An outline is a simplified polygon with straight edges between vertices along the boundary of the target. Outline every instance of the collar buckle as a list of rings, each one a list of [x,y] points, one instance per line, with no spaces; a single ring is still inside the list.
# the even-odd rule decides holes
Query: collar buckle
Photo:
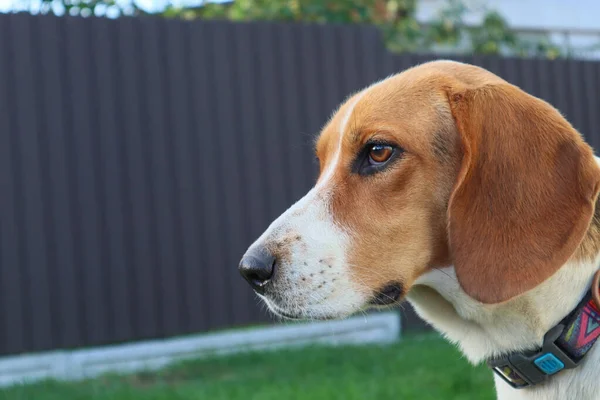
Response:
[[[512,387],[518,389],[534,385],[540,383],[561,370],[575,368],[582,360],[575,360],[568,355],[558,346],[556,342],[565,329],[565,325],[559,324],[548,331],[544,337],[543,344],[540,350],[532,352],[528,354],[522,353],[516,353],[488,361],[488,365],[492,370]]]

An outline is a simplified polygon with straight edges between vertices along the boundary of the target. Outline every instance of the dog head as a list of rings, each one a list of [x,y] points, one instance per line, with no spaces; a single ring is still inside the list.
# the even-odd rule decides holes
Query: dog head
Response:
[[[403,299],[417,278],[433,268],[453,265],[462,289],[473,298],[484,303],[501,303],[528,291],[549,277],[575,253],[589,226],[598,189],[599,172],[591,150],[568,122],[551,105],[526,93],[484,69],[456,62],[440,61],[420,65],[375,84],[348,98],[324,127],[315,145],[321,171],[313,189],[272,223],[245,254],[240,265],[241,272],[274,313],[291,318],[337,319],[371,306],[395,304]]]

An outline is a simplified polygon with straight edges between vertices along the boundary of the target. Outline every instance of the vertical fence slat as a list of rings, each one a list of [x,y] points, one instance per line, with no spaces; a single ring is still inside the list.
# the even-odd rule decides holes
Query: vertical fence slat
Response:
[[[42,190],[41,172],[44,167],[40,161],[40,152],[45,150],[40,148],[39,137],[41,125],[40,117],[41,111],[39,87],[36,85],[38,72],[35,67],[42,67],[35,63],[37,47],[32,30],[34,21],[26,15],[15,15],[12,19],[10,36],[13,44],[14,80],[19,89],[15,94],[17,127],[22,175],[17,178],[27,183],[21,186],[24,203],[22,224],[25,230],[26,254],[23,254],[27,263],[26,267],[27,284],[29,288],[28,308],[32,341],[31,345],[33,349],[45,349],[53,344],[51,328],[50,296],[48,282],[48,252],[44,226],[44,194]]]
[[[193,150],[195,155],[196,167],[200,173],[200,191],[199,206],[201,233],[201,247],[203,255],[202,264],[198,267],[203,269],[204,279],[198,290],[202,290],[208,327],[226,326],[229,319],[227,312],[227,303],[219,302],[226,291],[226,282],[221,274],[223,249],[221,241],[223,225],[218,190],[220,183],[220,173],[216,166],[220,152],[212,150],[221,148],[213,137],[217,136],[215,94],[217,90],[214,73],[214,63],[210,55],[213,47],[212,29],[214,22],[204,24],[195,24],[190,27],[190,70],[195,72],[191,77],[193,106],[198,110],[194,114],[194,125],[199,137]],[[206,140],[207,135],[211,140]]]
[[[340,79],[340,68],[336,54],[339,50],[336,31],[340,27],[314,26],[309,29],[317,30],[317,43],[319,50],[315,61],[319,63],[320,69],[319,76],[321,80],[320,85],[320,95],[324,100],[323,108],[329,110],[329,117],[342,101],[350,93],[343,93],[343,90],[339,87]]]
[[[600,109],[599,88],[600,86],[599,63],[585,62],[583,68],[583,79],[585,83],[584,95],[582,95],[583,107],[583,112],[587,120],[587,128],[582,133],[588,141],[593,147],[596,155],[600,149],[600,117],[598,112]]]
[[[237,80],[238,84],[239,110],[241,130],[239,136],[241,149],[243,153],[242,164],[248,168],[242,168],[243,180],[246,193],[265,193],[268,189],[264,174],[253,173],[254,170],[266,170],[267,166],[264,162],[264,151],[266,147],[264,140],[264,133],[258,125],[258,113],[262,106],[257,99],[262,89],[257,83],[255,77],[256,71],[254,59],[255,55],[252,49],[255,40],[255,24],[234,25],[234,37],[237,63],[246,67],[236,69]],[[246,197],[246,211],[243,219],[247,225],[247,229],[245,241],[251,241],[265,229],[268,221],[263,196],[251,195]]]
[[[286,171],[287,175],[286,180],[290,182],[298,179],[299,184],[289,185],[290,190],[287,194],[287,202],[291,204],[296,201],[310,189],[301,184],[307,180],[304,160],[305,154],[312,151],[306,144],[311,142],[306,140],[305,122],[300,118],[300,96],[291,94],[301,92],[301,86],[308,84],[303,79],[296,57],[299,53],[299,49],[296,32],[293,25],[283,25],[279,34],[278,51],[281,57],[279,94],[282,103],[283,131],[287,139],[285,154]]]
[[[101,199],[101,233],[106,255],[107,262],[103,267],[105,286],[105,297],[110,305],[110,336],[119,342],[133,336],[132,318],[130,312],[130,302],[128,293],[131,287],[129,270],[131,266],[127,263],[125,246],[122,180],[126,173],[122,164],[121,148],[119,137],[124,134],[119,128],[117,121],[117,104],[116,100],[119,96],[119,88],[114,84],[118,70],[116,65],[115,48],[118,38],[115,33],[115,22],[104,19],[94,19],[91,24],[92,32],[92,40],[91,45],[94,50],[95,75],[91,77],[96,100],[94,110],[98,123],[94,135],[101,158],[98,166],[100,170],[99,195]]]
[[[186,137],[186,141],[182,141],[181,150],[186,152],[186,163],[180,168],[189,168],[189,187],[186,191],[189,195],[187,206],[191,211],[191,215],[186,213],[184,217],[186,226],[184,236],[190,235],[192,238],[186,238],[186,247],[192,245],[195,249],[188,249],[188,259],[185,266],[185,290],[189,291],[188,296],[188,308],[189,328],[191,332],[203,331],[209,329],[210,323],[210,310],[214,308],[208,296],[208,287],[214,283],[208,279],[206,269],[210,267],[210,259],[204,234],[202,210],[203,198],[207,195],[203,189],[202,174],[199,167],[200,160],[205,155],[198,152],[202,142],[202,133],[206,126],[197,122],[198,116],[207,114],[206,103],[197,101],[195,79],[199,72],[206,77],[205,71],[198,70],[194,62],[194,50],[198,50],[198,44],[194,40],[194,24],[188,23],[184,32],[185,38],[183,46],[180,50],[184,55],[183,65],[182,67],[189,78],[185,83],[185,101],[187,108],[187,121],[188,131]],[[207,94],[201,93],[203,99]]]
[[[159,335],[158,297],[159,295],[157,282],[155,249],[153,239],[153,216],[151,212],[152,195],[150,189],[151,178],[147,160],[148,153],[147,148],[148,137],[147,130],[142,120],[146,118],[143,109],[146,100],[143,89],[146,84],[143,68],[144,63],[140,42],[145,34],[137,19],[121,19],[119,24],[118,41],[119,76],[118,85],[121,89],[121,95],[119,105],[122,109],[121,131],[123,136],[122,145],[127,157],[127,174],[126,178],[127,198],[125,214],[127,231],[126,237],[131,240],[132,276],[130,291],[132,307],[132,314],[137,337],[144,338],[151,338]]]
[[[158,252],[159,281],[155,287],[160,295],[159,307],[161,311],[162,332],[163,336],[175,332],[180,323],[180,317],[178,311],[178,287],[177,283],[175,246],[174,241],[173,206],[171,196],[173,174],[168,152],[171,147],[172,133],[170,129],[167,112],[168,102],[166,80],[166,50],[164,46],[164,31],[166,22],[160,19],[146,19],[141,21],[144,29],[143,41],[144,59],[146,73],[145,89],[146,101],[147,137],[150,142],[151,161],[152,193],[155,203],[154,218],[156,218],[156,244]]]
[[[163,40],[161,48],[161,66],[163,70],[163,75],[165,102],[165,118],[166,128],[164,142],[166,168],[168,180],[167,192],[171,213],[164,213],[164,224],[169,227],[169,233],[172,237],[167,251],[170,268],[162,267],[167,270],[173,286],[177,308],[169,311],[178,315],[175,323],[168,327],[166,334],[171,335],[186,331],[186,320],[187,314],[184,310],[186,299],[182,292],[183,286],[183,264],[185,259],[184,255],[181,222],[182,218],[179,199],[182,195],[181,190],[183,177],[177,171],[177,159],[182,158],[178,152],[178,144],[186,133],[181,131],[186,121],[177,120],[178,116],[173,111],[183,111],[184,104],[183,91],[176,91],[171,78],[174,74],[174,66],[182,64],[183,60],[172,60],[170,56],[174,49],[181,47],[181,21],[175,21],[169,25],[161,24],[161,36]]]
[[[338,57],[340,66],[339,75],[341,77],[342,89],[344,94],[356,92],[368,85],[368,83],[361,80],[364,75],[360,56],[356,53],[358,40],[356,35],[361,29],[354,27],[342,27],[338,32],[339,48],[341,52]]]
[[[194,132],[190,124],[191,119],[189,115],[193,109],[189,102],[188,91],[189,85],[188,81],[180,78],[190,76],[187,59],[188,38],[187,23],[179,22],[170,26],[166,33],[166,42],[168,66],[168,96],[171,100],[169,110],[171,122],[172,146],[172,152],[175,160],[174,171],[174,185],[173,192],[177,194],[176,198],[177,202],[175,217],[178,228],[176,232],[176,249],[177,259],[173,269],[177,271],[179,279],[179,305],[182,322],[180,330],[184,332],[191,331],[196,316],[205,314],[201,307],[206,306],[202,301],[201,295],[198,289],[203,279],[202,272],[199,267],[202,261],[199,249],[200,236],[194,200],[197,183],[194,172],[194,163],[191,157],[190,148],[190,137],[200,133]]]
[[[387,58],[388,54],[383,42],[383,38],[378,29],[374,28],[367,28],[369,29],[356,30],[356,40],[357,52],[363,73],[362,79],[365,85],[371,84],[386,77],[388,73],[385,68],[383,57]]]
[[[13,60],[11,48],[10,19],[4,16],[0,28],[0,81],[4,90],[0,91],[0,183],[3,194],[0,198],[1,211],[0,238],[1,242],[0,289],[2,317],[2,330],[0,346],[3,353],[20,352],[29,348],[24,339],[28,328],[26,325],[28,317],[24,313],[27,292],[24,288],[25,280],[23,262],[20,252],[22,237],[20,231],[22,227],[18,216],[20,203],[20,196],[17,191],[19,155],[15,144],[18,133],[16,128],[15,113],[15,98],[17,89],[13,74]]]
[[[552,91],[551,89],[554,84],[552,80],[553,78],[550,72],[548,63],[544,60],[535,60],[535,77],[537,81],[537,85],[535,85],[539,88],[539,92],[535,94],[542,99],[551,102],[552,96]]]
[[[71,119],[68,141],[74,177],[74,197],[73,202],[76,214],[77,233],[78,241],[76,245],[76,262],[81,271],[82,288],[83,318],[87,342],[91,344],[103,343],[110,339],[107,303],[104,286],[104,268],[100,232],[100,205],[97,188],[98,182],[97,148],[94,141],[93,122],[96,118],[92,105],[94,97],[92,82],[92,50],[90,46],[90,28],[86,21],[74,18],[66,20],[66,71],[70,79],[67,94],[70,101],[67,112]]]
[[[569,73],[568,98],[569,109],[565,111],[567,114],[567,118],[574,127],[581,132],[585,132],[589,130],[586,119],[584,116],[585,105],[577,103],[583,102],[585,95],[584,83],[582,79],[583,73],[582,67],[583,65],[581,61],[575,60],[570,60],[567,65],[568,73]]]
[[[278,123],[278,119],[281,114],[281,105],[277,96],[277,76],[279,71],[276,70],[275,59],[279,53],[275,51],[275,35],[274,28],[270,25],[261,24],[256,27],[257,31],[256,40],[256,56],[259,61],[257,65],[257,86],[261,87],[259,102],[261,127],[265,136],[265,148],[278,149],[283,148],[283,140]],[[274,218],[278,214],[286,209],[285,195],[287,184],[285,180],[284,167],[285,161],[282,156],[282,151],[263,151],[266,165],[265,175],[267,179],[269,189],[265,194],[268,200],[268,208],[269,216]]]
[[[65,66],[62,60],[63,46],[62,25],[56,18],[44,17],[39,20],[40,30],[43,34],[39,36],[41,57],[44,61],[41,70],[41,82],[43,86],[43,113],[45,125],[41,132],[43,138],[42,149],[48,153],[49,166],[47,170],[46,183],[50,188],[51,194],[50,202],[52,206],[50,221],[51,231],[49,238],[55,248],[53,257],[48,259],[54,266],[53,275],[50,280],[52,287],[52,295],[56,297],[56,305],[52,312],[56,314],[54,320],[54,328],[57,333],[57,342],[53,346],[70,347],[82,342],[81,322],[78,307],[83,293],[77,279],[76,266],[74,261],[73,224],[71,217],[72,199],[69,195],[72,183],[69,178],[66,150],[67,146],[66,125],[65,120],[68,116],[64,113]]]
[[[516,84],[528,93],[534,96],[539,97],[540,89],[539,85],[539,81],[536,76],[536,60],[522,60],[527,62],[521,63],[520,72],[521,80]],[[526,85],[524,85],[520,82],[526,82]]]
[[[551,79],[553,83],[551,86],[553,90],[550,98],[548,101],[559,110],[562,114],[566,116],[568,111],[568,102],[567,98],[568,92],[568,85],[569,83],[566,79],[566,62],[563,60],[555,60],[551,65]]]
[[[308,187],[312,186],[315,182],[318,171],[318,163],[315,159],[313,142],[319,130],[325,123],[330,111],[326,111],[323,102],[323,95],[321,92],[319,66],[317,62],[318,58],[317,36],[318,32],[315,28],[303,26],[299,30],[298,39],[300,46],[298,50],[300,59],[299,68],[301,79],[300,91],[298,93],[299,101],[303,103],[304,113],[301,118],[306,122],[306,133],[308,137],[306,138],[308,155],[307,153],[304,164],[304,168],[311,173],[306,175],[306,181],[304,184]]]

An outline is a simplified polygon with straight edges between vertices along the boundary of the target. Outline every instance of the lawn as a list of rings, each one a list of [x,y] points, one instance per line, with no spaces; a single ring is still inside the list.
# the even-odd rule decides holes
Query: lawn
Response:
[[[382,399],[454,400],[465,399],[494,399],[492,373],[484,367],[474,368],[467,363],[457,350],[436,336],[428,335],[406,337],[399,343],[391,346],[313,347],[303,349],[250,353],[184,362],[161,371],[124,376],[110,376],[74,383],[46,382],[0,390],[0,399],[21,400],[192,400],[202,399],[251,400]]]

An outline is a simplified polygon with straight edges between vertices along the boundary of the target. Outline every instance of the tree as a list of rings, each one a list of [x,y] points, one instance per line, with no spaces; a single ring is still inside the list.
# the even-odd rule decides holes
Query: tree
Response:
[[[297,21],[317,23],[345,23],[374,25],[380,28],[388,48],[396,52],[416,52],[448,50],[479,54],[506,54],[524,56],[539,56],[553,58],[561,55],[560,49],[544,36],[527,41],[511,31],[505,19],[495,11],[489,10],[485,13],[482,23],[477,26],[469,26],[463,22],[469,11],[462,0],[449,0],[436,19],[425,24],[416,18],[417,0],[236,0],[228,2],[217,3],[204,1],[199,5],[191,7],[168,5],[156,14],[171,18],[198,19],[224,19],[236,21],[264,20],[269,21]],[[41,12],[54,12],[62,10],[72,15],[106,15],[110,16],[147,14],[131,0],[126,1],[108,0],[42,0]]]
[[[449,0],[436,20],[425,24],[416,19],[417,0],[338,0],[334,2],[326,0],[237,0],[232,3],[220,4],[205,4],[195,8],[185,8],[169,7],[162,13],[166,16],[188,18],[214,18],[236,20],[259,20],[300,21],[320,23],[347,23],[376,25],[382,30],[387,45],[392,51],[403,52],[410,51],[415,52],[446,48],[456,51],[458,46],[467,52],[478,54],[507,54],[525,56],[538,56],[554,58],[560,55],[560,49],[545,37],[527,41],[511,31],[505,19],[499,14],[491,9],[486,12],[481,25],[472,27],[462,23],[469,10],[462,0]]]

